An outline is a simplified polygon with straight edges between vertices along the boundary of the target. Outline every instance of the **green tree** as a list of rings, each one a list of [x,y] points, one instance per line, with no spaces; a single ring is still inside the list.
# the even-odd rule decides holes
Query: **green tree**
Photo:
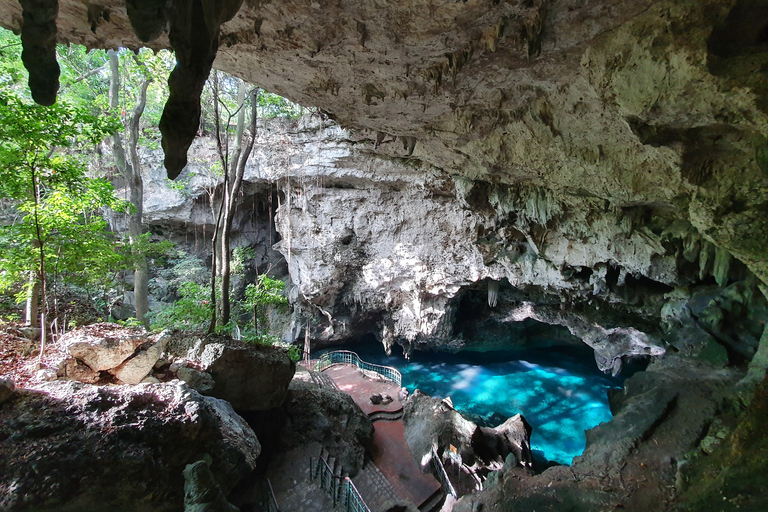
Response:
[[[246,95],[246,83],[239,79],[234,80],[237,85],[237,106],[235,110],[230,109],[225,101],[220,101],[218,72],[214,71],[213,80],[213,92],[215,132],[219,162],[224,172],[223,195],[216,220],[212,243],[213,255],[211,286],[211,301],[217,305],[213,312],[209,332],[229,324],[230,316],[231,241],[230,235],[234,211],[244,176],[246,164],[255,142],[257,123],[257,105],[260,89],[252,89],[250,95],[251,112],[247,135],[245,131]],[[234,138],[234,150],[230,153],[230,139],[229,126],[236,115],[237,120]],[[225,117],[226,121],[225,128],[221,129],[220,114],[220,107],[226,111]],[[217,292],[216,278],[221,277],[218,289],[218,302],[216,298]]]
[[[282,294],[284,287],[284,282],[280,280],[271,278],[266,274],[262,274],[258,276],[257,283],[252,283],[247,286],[245,292],[245,305],[252,309],[254,330],[258,333],[260,324],[266,324],[266,316],[265,307],[271,305],[279,306],[288,304],[287,298]]]
[[[75,150],[93,146],[118,128],[114,118],[97,118],[78,108],[61,101],[52,106],[46,107],[27,103],[5,90],[0,96],[0,196],[18,201],[18,210],[23,216],[20,221],[6,228],[0,252],[1,286],[22,283],[31,271],[34,277],[27,293],[33,292],[35,282],[40,284],[41,359],[45,348],[47,327],[47,269],[55,262],[56,267],[83,268],[98,261],[108,262],[112,253],[104,235],[105,223],[101,217],[90,213],[104,206],[123,211],[126,207],[118,201],[107,181],[86,178],[83,162]]]

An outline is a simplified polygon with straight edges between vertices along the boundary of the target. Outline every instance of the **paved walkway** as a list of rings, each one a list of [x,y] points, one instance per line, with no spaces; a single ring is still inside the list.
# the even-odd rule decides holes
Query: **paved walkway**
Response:
[[[404,426],[402,420],[402,405],[398,397],[400,389],[397,385],[386,379],[377,379],[366,377],[356,367],[349,365],[334,365],[322,371],[335,382],[339,389],[349,394],[361,408],[374,422],[374,433],[372,445],[370,449],[372,461],[397,494],[420,508],[441,492],[439,482],[429,473],[423,473],[413,459],[404,438]],[[373,404],[369,398],[374,394],[387,394],[394,400],[387,404]],[[362,488],[358,489],[366,500]],[[357,486],[357,478],[353,479]]]

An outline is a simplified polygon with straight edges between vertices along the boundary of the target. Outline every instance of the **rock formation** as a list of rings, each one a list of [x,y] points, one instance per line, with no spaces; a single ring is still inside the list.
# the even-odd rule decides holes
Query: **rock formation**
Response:
[[[33,390],[18,390],[0,409],[0,508],[7,510],[88,510],[123,509],[181,510],[184,500],[184,467],[208,456],[214,481],[226,493],[254,469],[262,446],[251,429],[225,401],[199,395],[181,383],[110,387],[59,381],[37,385]]]
[[[259,245],[258,264],[278,260],[272,244],[285,261],[293,314],[286,338],[294,341],[309,321],[312,341],[323,344],[374,336],[389,349],[400,344],[404,350],[486,348],[496,332],[531,339],[546,328],[561,343],[584,342],[594,348],[597,365],[616,374],[628,359],[654,357],[650,372],[630,383],[615,420],[590,434],[590,445],[571,471],[556,467],[530,481],[510,469],[485,496],[459,503],[457,510],[476,510],[483,501],[493,510],[506,510],[511,495],[520,507],[548,504],[579,509],[673,507],[676,481],[686,451],[696,446],[733,385],[750,364],[750,382],[761,382],[768,356],[765,297],[768,293],[768,78],[768,3],[764,0],[572,0],[363,2],[223,2],[209,13],[208,2],[195,3],[187,21],[172,18],[180,2],[167,2],[168,10],[148,8],[146,2],[59,0],[57,39],[97,47],[175,46],[192,77],[182,101],[193,101],[206,66],[212,65],[321,111],[298,122],[262,123],[235,229],[240,245]],[[202,231],[209,224],[202,173],[188,179],[189,199],[179,194],[161,204],[148,194],[146,216],[150,223],[168,222]],[[165,125],[179,119],[177,142],[166,143],[169,175],[181,170],[197,107],[190,104],[185,121],[174,113],[175,95]],[[16,0],[0,0],[0,25],[19,31],[31,29]],[[192,49],[177,30],[204,25],[204,34]],[[47,71],[50,50],[33,57]],[[191,157],[181,179],[200,167]],[[53,89],[47,78],[40,102]]]
[[[169,342],[169,351],[182,356],[196,364],[200,370],[207,372],[213,380],[213,387],[205,393],[228,401],[237,411],[264,411],[280,407],[286,399],[288,388],[295,371],[295,364],[284,351],[275,348],[254,344],[249,344],[223,336],[219,337],[212,336],[204,337],[179,335]]]
[[[232,17],[239,3],[223,3],[217,12],[202,6],[203,15],[190,15],[182,26],[188,30],[193,20],[213,27],[222,22],[218,39],[201,38],[220,50],[214,65],[304,104],[320,106],[346,126],[369,130],[355,135],[382,154],[416,157],[449,173],[483,184],[527,184],[554,195],[558,202],[591,217],[607,209],[639,213],[640,220],[669,217],[686,222],[694,233],[746,264],[764,283],[768,278],[765,203],[765,77],[758,71],[766,54],[763,44],[766,10],[760,0],[650,1],[619,2],[603,0],[588,3],[529,0],[518,2],[424,2],[382,6],[374,2],[326,5],[295,2],[245,2]],[[59,39],[94,47],[137,46],[141,43],[131,26],[124,3],[111,0],[89,9],[82,0],[61,0],[57,22]],[[149,13],[147,30],[137,31],[154,49],[175,44],[174,14],[166,28],[162,16]],[[22,25],[21,8],[11,0],[0,2],[0,24],[18,31]],[[536,222],[520,234],[536,238]]]

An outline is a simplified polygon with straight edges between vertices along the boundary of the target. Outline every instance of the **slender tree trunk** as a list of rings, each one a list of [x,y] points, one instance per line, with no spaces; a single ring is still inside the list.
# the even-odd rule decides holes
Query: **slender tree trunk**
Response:
[[[39,327],[38,308],[39,302],[40,284],[36,277],[37,271],[32,271],[29,276],[29,284],[26,308],[25,322],[31,327]]]
[[[146,105],[147,89],[152,80],[146,77],[140,85],[139,96],[129,121],[129,139],[128,144],[130,164],[126,159],[121,137],[119,133],[113,134],[113,151],[118,169],[126,180],[130,193],[130,201],[135,208],[129,219],[129,241],[131,246],[134,263],[134,305],[136,313],[136,319],[148,326],[148,319],[145,315],[148,311],[148,267],[146,257],[139,243],[143,226],[143,180],[141,174],[141,163],[138,153],[139,123]],[[109,53],[110,75],[110,107],[115,111],[119,106],[119,61],[117,53],[110,49]],[[136,60],[138,65],[143,66],[140,61]]]
[[[243,145],[245,126],[245,106],[246,84],[240,80],[238,92],[238,118],[235,139],[235,149],[231,159],[229,153],[228,135],[224,135],[227,139],[227,143],[223,145],[219,119],[218,80],[215,73],[213,78],[214,92],[214,115],[218,154],[224,172],[223,195],[214,233],[213,248],[214,261],[211,285],[211,300],[214,301],[213,315],[209,333],[213,330],[217,324],[222,326],[227,324],[231,318],[230,297],[231,263],[231,231],[236,200],[241,187],[246,164],[254,144],[256,132],[258,88],[251,92],[252,109],[249,127],[250,134],[244,149]],[[215,291],[218,287],[220,300],[216,301]],[[216,273],[221,278],[217,288]]]
[[[233,216],[237,199],[242,183],[246,165],[255,141],[257,124],[257,113],[256,108],[259,90],[255,89],[250,93],[252,106],[252,110],[249,125],[249,136],[243,148],[245,115],[245,94],[246,84],[241,80],[238,95],[239,110],[236,134],[236,148],[230,163],[228,190],[224,197],[225,212],[223,220],[223,225],[221,251],[222,258],[221,269],[222,282],[221,284],[222,324],[226,324],[230,317],[230,306],[229,293],[231,270],[231,232],[233,221]]]
[[[229,322],[231,313],[229,292],[231,276],[231,230],[234,199],[240,187],[235,183],[236,173],[242,150],[242,141],[245,119],[245,83],[240,79],[238,91],[238,114],[235,138],[235,150],[230,162],[232,169],[224,169],[227,174],[224,185],[223,212],[220,253],[220,274],[221,278],[220,287],[220,308],[221,324],[225,325]]]
[[[39,181],[36,173],[36,169],[32,167],[32,185],[34,201],[34,218],[36,239],[39,257],[38,281],[40,284],[41,300],[39,309],[40,317],[40,349],[38,362],[42,364],[47,338],[47,297],[46,282],[45,251],[43,235],[41,230],[39,216],[39,210],[41,199],[41,194]]]

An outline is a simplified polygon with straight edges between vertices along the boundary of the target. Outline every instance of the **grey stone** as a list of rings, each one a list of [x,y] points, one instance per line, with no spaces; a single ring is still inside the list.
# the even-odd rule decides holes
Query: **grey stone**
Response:
[[[119,380],[127,384],[137,384],[148,375],[161,355],[163,350],[163,346],[162,342],[157,342],[144,350],[139,351],[136,355],[127,360],[111,371]]]
[[[0,378],[0,404],[1,404],[8,400],[13,394],[15,389],[15,385],[13,381],[9,379],[4,378]]]
[[[229,493],[238,482],[254,470],[261,447],[252,429],[226,402],[199,394],[179,381],[133,386],[96,386],[73,381],[58,381],[35,385],[0,407],[0,439],[13,438],[13,442],[0,443],[0,488],[4,489],[1,508],[12,510],[26,508],[48,510],[55,499],[56,510],[148,510],[167,512],[180,510],[184,500],[182,473],[188,463],[210,457],[212,478],[224,493]],[[64,453],[77,454],[71,457],[63,457]]]
[[[36,382],[46,382],[55,381],[58,377],[57,372],[51,369],[46,368],[42,368],[36,372],[35,377]]]
[[[23,334],[27,339],[34,341],[40,339],[41,330],[40,328],[34,327],[23,326],[16,329]]]
[[[80,328],[69,332],[62,336],[60,342],[71,356],[83,362],[96,371],[101,371],[115,368],[132,355],[139,346],[149,341],[147,334],[143,330],[124,328],[115,324],[101,323]]]
[[[295,372],[295,364],[284,351],[271,347],[246,343],[226,337],[215,337],[197,338],[193,336],[191,340],[180,342],[176,340],[170,342],[167,349],[184,351],[184,347],[192,347],[183,354],[211,376],[215,384],[208,394],[226,400],[231,403],[236,410],[247,411],[264,411],[281,406],[285,400],[289,384]]]
[[[179,367],[176,373],[177,377],[188,384],[192,388],[202,393],[208,393],[215,387],[215,383],[210,374],[188,367]]]
[[[187,465],[184,470],[184,512],[239,512],[239,509],[227,501],[221,490],[216,482],[206,461],[201,460],[191,464]]]
[[[100,373],[92,369],[87,365],[79,361],[72,357],[69,357],[63,361],[58,374],[59,377],[80,381],[81,382],[93,384],[99,381],[100,377]]]

